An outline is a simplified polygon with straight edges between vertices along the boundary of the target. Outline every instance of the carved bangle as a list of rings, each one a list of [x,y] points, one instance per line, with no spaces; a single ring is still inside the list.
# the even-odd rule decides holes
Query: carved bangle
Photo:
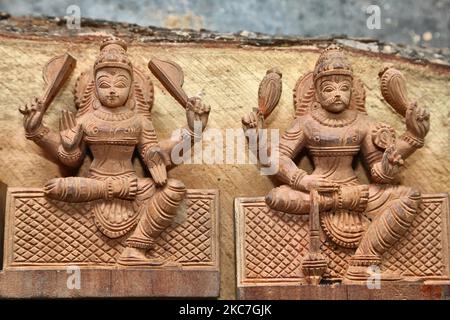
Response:
[[[41,140],[48,134],[50,130],[46,127],[42,125],[40,127],[33,132],[31,133],[26,132],[24,136],[28,139],[36,142]]]
[[[343,201],[342,188],[339,188],[337,194],[337,204],[338,202],[337,207],[338,209],[342,209],[344,208],[343,203]]]
[[[374,178],[379,182],[383,183],[384,182],[393,182],[391,181],[395,178],[394,177],[386,175],[382,170],[379,170],[377,165],[374,165],[371,170],[371,174],[373,178]]]
[[[424,140],[425,139],[416,137],[411,134],[407,132],[401,136],[401,139],[408,143],[409,144],[413,147],[418,148],[416,149],[423,147],[424,145]]]
[[[300,181],[308,174],[305,171],[301,170],[297,170],[291,177],[289,183],[290,186],[294,186],[296,189],[300,185]]]
[[[78,161],[82,154],[81,150],[78,148],[71,152],[67,152],[61,144],[58,148],[58,152],[57,153],[59,158],[66,161],[73,162]]]
[[[106,182],[107,186],[107,191],[106,198],[109,200],[114,198],[114,197],[113,181],[109,180]]]

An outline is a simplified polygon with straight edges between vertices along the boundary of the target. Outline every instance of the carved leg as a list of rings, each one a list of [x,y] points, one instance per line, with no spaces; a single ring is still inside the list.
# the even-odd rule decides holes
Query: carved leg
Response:
[[[285,185],[272,189],[265,198],[266,204],[272,209],[278,211],[294,214],[309,214],[311,206],[310,195],[311,194],[296,190],[295,190],[290,187]],[[319,194],[317,202],[319,203],[319,209],[323,211],[332,209],[335,205],[335,199],[331,196],[325,196]]]
[[[47,198],[68,202],[84,202],[103,199],[110,199],[114,198],[131,199],[135,197],[137,189],[137,179],[135,178],[112,179],[104,180],[104,181],[91,178],[73,177],[69,177],[65,178],[57,178],[49,180],[44,187],[44,192]]]
[[[406,233],[414,219],[421,200],[420,192],[412,188],[400,186],[372,186],[369,190],[369,200],[367,212],[368,217],[372,218],[372,222],[363,237],[355,254],[349,261],[349,266],[344,280],[347,282],[356,281],[365,281],[369,275],[368,268],[373,265],[378,266],[381,264],[381,256]],[[399,280],[402,278],[398,275],[382,274],[382,280]]]
[[[126,241],[126,247],[118,261],[119,264],[126,265],[160,265],[165,262],[161,260],[150,259],[146,257],[146,253],[154,244],[160,233],[170,225],[177,212],[178,207],[184,198],[186,190],[184,184],[180,181],[172,179],[168,179],[167,184],[148,201],[135,230]]]

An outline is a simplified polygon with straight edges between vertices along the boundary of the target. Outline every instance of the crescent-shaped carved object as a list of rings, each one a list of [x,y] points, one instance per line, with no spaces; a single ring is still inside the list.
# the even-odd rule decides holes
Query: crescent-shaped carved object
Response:
[[[61,88],[72,72],[76,65],[76,59],[66,52],[65,54],[55,57],[48,61],[43,70],[43,79],[46,85],[44,93],[41,99],[44,106],[44,110],[46,110],[53,100]]]
[[[405,117],[407,108],[410,104],[408,98],[407,99],[406,81],[403,75],[400,71],[389,65],[381,70],[379,74],[380,80],[381,92],[384,98],[388,103],[395,111]]]
[[[172,96],[185,108],[187,107],[188,97],[182,88],[184,81],[184,75],[182,70],[180,66],[176,63],[172,61],[167,61],[155,58],[154,58],[149,61],[148,66],[150,70]]]
[[[282,90],[282,82],[281,80],[282,76],[281,72],[274,68],[267,71],[266,75],[261,82],[259,87],[258,94],[258,107],[259,113],[263,115],[265,119],[270,115],[277,105],[280,99]]]

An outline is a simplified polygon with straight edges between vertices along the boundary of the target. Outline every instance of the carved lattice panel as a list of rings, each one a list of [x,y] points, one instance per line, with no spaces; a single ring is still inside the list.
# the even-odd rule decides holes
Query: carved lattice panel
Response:
[[[114,265],[117,258],[123,248],[127,236],[116,239],[110,239],[102,234],[95,225],[91,213],[91,207],[89,203],[67,203],[45,199],[41,191],[21,189],[10,191],[7,218],[8,225],[7,230],[9,235],[6,240],[8,251],[6,262],[6,267],[26,266],[48,266],[64,264],[97,265]],[[208,266],[216,264],[217,256],[217,211],[217,192],[212,190],[188,190],[184,208],[177,216],[174,223],[162,233],[154,249],[153,256],[163,256],[168,259],[179,262],[185,265],[203,265]]]
[[[238,264],[240,282],[266,282],[301,281],[303,276],[300,269],[302,259],[308,249],[308,216],[295,216],[271,210],[265,204],[263,198],[242,198],[237,200],[236,205]],[[401,273],[406,276],[424,278],[449,277],[448,238],[448,199],[446,195],[424,195],[416,218],[407,234],[384,255],[382,269]],[[323,236],[321,248],[328,260],[328,268],[324,276],[325,279],[340,279],[347,269],[349,257],[354,253],[354,249],[345,249],[330,242]]]
[[[307,235],[308,229],[304,226],[309,222],[303,217],[284,214],[272,211],[264,205],[259,203],[254,206],[244,206],[245,222],[245,238],[246,258],[245,262],[246,276],[249,278],[268,278],[291,277],[301,277],[300,265],[301,261],[299,253],[307,250],[309,242]]]

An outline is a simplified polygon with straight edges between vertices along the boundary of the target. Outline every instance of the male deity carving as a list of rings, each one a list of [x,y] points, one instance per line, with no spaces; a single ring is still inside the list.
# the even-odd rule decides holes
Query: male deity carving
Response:
[[[181,181],[167,177],[167,171],[172,165],[171,150],[185,139],[202,138],[194,135],[194,122],[199,121],[204,129],[207,124],[210,108],[202,103],[199,98],[189,98],[186,104],[187,127],[181,129],[179,135],[163,141],[158,140],[152,121],[151,109],[153,104],[153,86],[149,78],[133,65],[127,54],[127,44],[122,40],[111,36],[101,43],[99,55],[92,69],[82,73],[77,80],[74,92],[77,113],[63,110],[59,122],[59,133],[55,133],[42,123],[47,105],[38,97],[19,110],[24,116],[24,125],[26,136],[66,166],[78,169],[89,151],[93,157],[87,177],[68,177],[51,179],[44,187],[45,196],[52,199],[68,202],[92,202],[92,213],[95,224],[104,235],[110,238],[117,238],[127,235],[125,246],[117,262],[124,266],[141,265],[161,265],[167,262],[160,258],[149,257],[149,253],[161,232],[170,225],[185,195],[186,189]],[[152,176],[143,178],[137,176],[132,161],[135,149]]]
[[[271,209],[291,214],[303,215],[311,212],[312,203],[317,203],[320,214],[320,224],[326,237],[339,248],[354,248],[354,252],[343,280],[348,283],[365,281],[370,275],[371,266],[379,266],[384,253],[406,233],[416,215],[421,199],[421,193],[415,188],[393,184],[395,175],[406,159],[415,151],[423,146],[425,137],[429,130],[429,113],[417,104],[406,102],[404,83],[397,70],[387,67],[380,73],[383,97],[406,119],[406,131],[398,139],[393,128],[368,116],[365,110],[365,92],[361,81],[354,75],[350,64],[341,48],[333,45],[322,51],[313,71],[300,78],[294,91],[295,118],[281,138],[279,146],[279,167],[276,177],[284,184],[270,191],[265,198],[267,204]],[[305,275],[320,279],[326,267],[326,259],[318,252],[304,258],[302,267]],[[354,158],[360,154],[367,165],[371,184],[362,184],[358,180],[353,167]],[[314,169],[311,174],[298,167],[294,160],[302,150],[306,150],[312,159]],[[261,127],[261,115],[254,111],[243,118],[244,129]],[[381,273],[381,280],[400,280],[402,276],[392,273]]]

